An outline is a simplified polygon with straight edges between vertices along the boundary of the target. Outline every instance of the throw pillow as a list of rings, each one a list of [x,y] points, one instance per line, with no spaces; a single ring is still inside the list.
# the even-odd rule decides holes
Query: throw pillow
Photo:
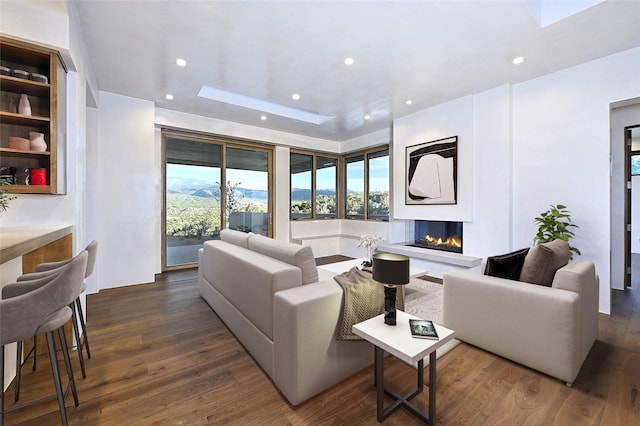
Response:
[[[520,281],[547,286],[551,287],[556,271],[568,263],[570,256],[569,244],[563,240],[557,239],[551,242],[544,243],[531,249],[525,259],[520,276]]]
[[[485,275],[487,275],[512,280],[519,280],[522,268],[527,254],[530,248],[525,248],[513,252],[497,256],[488,257],[486,262]]]

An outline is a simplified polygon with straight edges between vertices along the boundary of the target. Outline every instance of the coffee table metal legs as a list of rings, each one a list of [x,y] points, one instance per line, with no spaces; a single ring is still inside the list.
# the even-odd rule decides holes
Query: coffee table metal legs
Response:
[[[394,412],[401,406],[404,406],[416,416],[430,425],[435,425],[436,381],[435,375],[436,371],[436,355],[435,351],[431,352],[429,356],[429,412],[428,416],[409,401],[423,390],[423,360],[418,361],[417,376],[417,386],[403,396],[384,386],[384,352],[382,348],[375,346],[375,367],[374,384],[377,390],[377,421],[381,422]],[[384,408],[384,395],[385,393],[395,400],[386,408]]]

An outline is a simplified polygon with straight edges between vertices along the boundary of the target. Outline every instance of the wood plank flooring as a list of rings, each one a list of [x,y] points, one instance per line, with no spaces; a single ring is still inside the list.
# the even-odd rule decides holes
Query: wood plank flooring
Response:
[[[215,424],[250,425],[376,425],[376,396],[373,384],[373,367],[369,367],[297,407],[291,406],[207,304],[198,295],[196,270],[185,270],[159,275],[155,283],[105,290],[88,297],[88,327],[92,356],[87,362],[87,379],[81,379],[77,356],[71,356],[76,374],[80,405],[75,408],[70,397],[67,404],[70,425],[192,425]],[[554,379],[464,343],[437,361],[437,423],[444,425],[627,425],[640,424],[640,299],[637,278],[631,291],[613,293],[613,312],[611,316],[601,315],[599,337],[572,388]],[[7,414],[4,424],[53,425],[60,423],[56,402],[52,401]],[[52,393],[53,387],[47,357],[40,357],[36,373],[25,368],[21,397],[25,401]],[[403,390],[415,383],[415,370],[388,356],[384,378],[394,387]],[[420,421],[401,408],[383,423],[389,425],[417,425]],[[427,391],[413,399],[419,407],[427,409]],[[8,407],[13,403],[13,384],[7,391]]]

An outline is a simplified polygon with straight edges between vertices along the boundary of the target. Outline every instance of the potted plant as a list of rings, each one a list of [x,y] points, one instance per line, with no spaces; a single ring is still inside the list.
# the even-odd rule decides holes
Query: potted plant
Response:
[[[555,240],[560,239],[569,243],[569,240],[574,237],[574,233],[570,229],[579,227],[572,222],[570,212],[565,205],[559,204],[554,206],[550,204],[550,209],[542,213],[533,220],[538,224],[538,231],[533,241],[537,245]],[[570,245],[571,258],[573,258],[573,254],[581,254],[579,249]]]
[[[359,241],[358,247],[364,246],[367,250],[367,260],[363,261],[362,266],[365,268],[372,268],[372,255],[375,251],[377,247],[378,242],[383,239],[379,236],[374,236],[362,235]]]
[[[5,185],[9,183],[8,179],[0,179],[0,213],[4,212],[8,209],[9,205],[9,201],[16,198],[15,196],[10,196],[7,190],[2,188]]]

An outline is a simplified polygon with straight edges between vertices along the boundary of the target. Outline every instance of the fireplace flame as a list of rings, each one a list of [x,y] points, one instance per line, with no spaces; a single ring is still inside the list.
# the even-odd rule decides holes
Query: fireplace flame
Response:
[[[446,246],[458,248],[462,248],[462,244],[461,240],[455,237],[450,237],[443,241],[442,238],[435,238],[427,234],[424,238],[428,243],[438,246]]]

